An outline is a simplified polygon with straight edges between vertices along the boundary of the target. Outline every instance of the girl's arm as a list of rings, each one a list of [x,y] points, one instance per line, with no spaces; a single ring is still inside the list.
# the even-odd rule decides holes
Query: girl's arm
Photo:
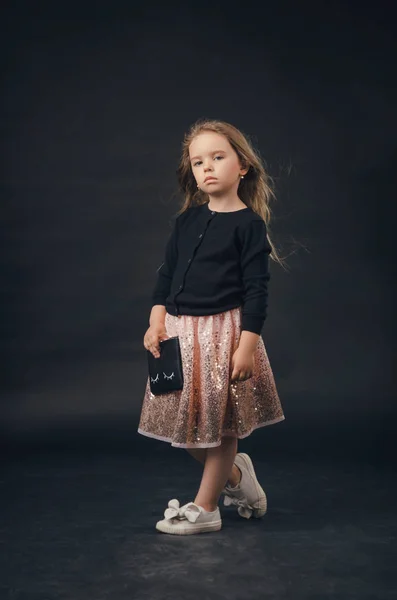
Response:
[[[149,321],[149,325],[151,326],[155,325],[164,324],[165,322],[166,310],[165,306],[161,305],[154,305],[151,310]]]
[[[244,330],[241,333],[238,348],[249,354],[254,352],[257,346],[260,335],[250,331]]]
[[[169,293],[173,275],[177,260],[178,253],[177,249],[178,233],[178,217],[175,222],[173,229],[166,245],[164,261],[157,271],[158,273],[157,280],[152,295],[152,301],[154,306],[159,305],[165,307],[166,299]],[[156,310],[154,314],[158,315],[160,311]]]
[[[243,287],[243,297],[242,318],[241,331],[247,333],[260,335],[267,313],[268,289],[268,282],[270,278],[270,273],[268,268],[269,258],[271,248],[267,238],[267,228],[265,222],[261,219],[250,221],[243,234],[243,242],[240,260],[241,264]],[[255,339],[250,335],[244,335],[243,344],[248,347],[252,347]]]

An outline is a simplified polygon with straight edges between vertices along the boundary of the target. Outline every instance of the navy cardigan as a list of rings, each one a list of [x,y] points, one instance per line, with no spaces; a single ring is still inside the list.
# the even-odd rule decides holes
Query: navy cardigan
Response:
[[[267,228],[262,218],[249,207],[231,212],[219,212],[211,211],[207,203],[187,209],[176,218],[166,245],[164,261],[159,268],[152,299],[154,305],[164,305],[168,313],[175,316],[184,315],[207,315],[219,313],[241,306],[242,310],[241,331],[245,330],[260,334],[267,315],[268,283],[270,276],[268,265],[271,249],[267,236]]]

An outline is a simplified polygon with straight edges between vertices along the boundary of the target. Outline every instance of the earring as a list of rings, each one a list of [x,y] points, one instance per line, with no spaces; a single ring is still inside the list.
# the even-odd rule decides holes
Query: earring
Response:
[[[242,179],[245,177],[242,175],[241,178]]]

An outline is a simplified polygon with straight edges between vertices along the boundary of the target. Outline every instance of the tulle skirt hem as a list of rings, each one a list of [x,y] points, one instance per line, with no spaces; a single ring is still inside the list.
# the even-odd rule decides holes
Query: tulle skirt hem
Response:
[[[144,436],[166,442],[170,443],[172,447],[181,448],[199,448],[206,448],[217,447],[221,445],[221,440],[211,443],[177,443],[172,440],[172,438],[169,438],[144,431],[140,428],[137,429],[138,433]],[[249,431],[243,435],[236,435],[236,432],[229,431],[225,431],[222,435],[222,437],[235,437],[240,440],[245,438],[252,434],[255,430],[263,427],[281,422],[285,420],[285,415],[277,418],[257,425],[255,426]]]

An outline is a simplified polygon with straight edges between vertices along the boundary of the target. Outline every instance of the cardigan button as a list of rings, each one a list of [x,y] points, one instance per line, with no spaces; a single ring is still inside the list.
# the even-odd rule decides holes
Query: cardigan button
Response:
[[[192,259],[190,257],[187,262],[190,263]]]
[[[200,238],[204,235],[202,233],[198,236]]]

